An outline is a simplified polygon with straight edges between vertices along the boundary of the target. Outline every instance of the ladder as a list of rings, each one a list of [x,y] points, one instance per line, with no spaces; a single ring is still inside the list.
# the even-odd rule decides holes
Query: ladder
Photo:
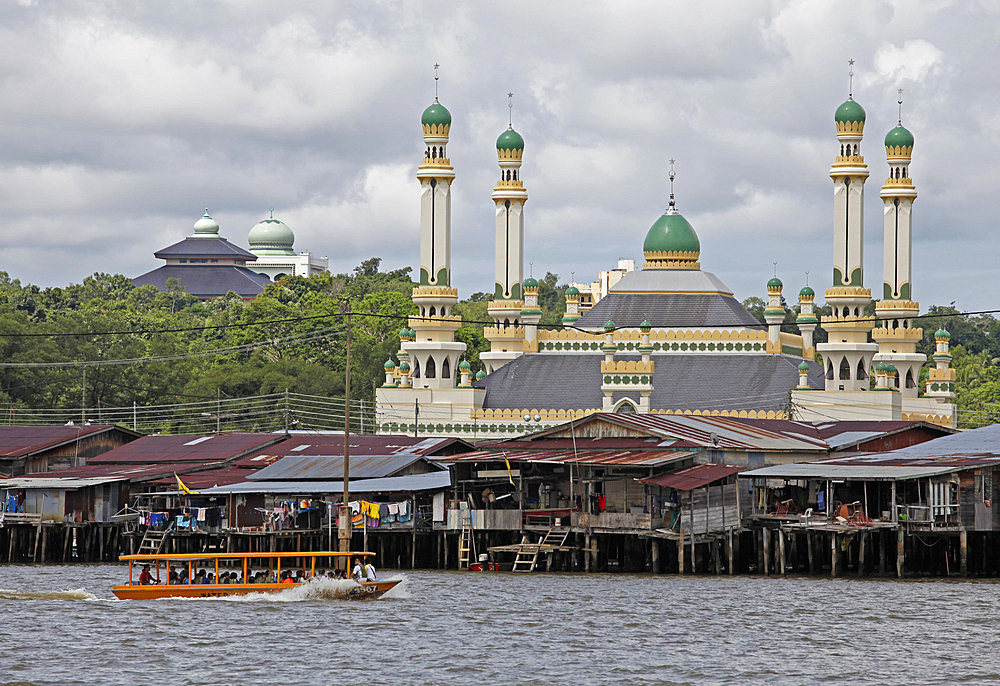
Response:
[[[531,572],[535,570],[540,552],[540,544],[529,543],[527,535],[523,535],[522,540],[518,548],[516,558],[511,572]]]
[[[471,527],[463,523],[461,531],[459,543],[459,569],[467,569],[470,564],[470,553],[473,547],[472,540]]]
[[[164,531],[156,531],[151,529],[147,529],[139,546],[137,554],[158,554],[163,547],[168,536],[168,532]]]
[[[557,547],[563,547],[569,535],[569,528],[558,530],[554,528],[550,528],[541,540],[541,545],[549,545]]]

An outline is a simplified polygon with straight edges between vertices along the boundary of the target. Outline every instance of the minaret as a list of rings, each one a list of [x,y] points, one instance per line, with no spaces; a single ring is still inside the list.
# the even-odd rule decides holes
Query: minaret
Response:
[[[936,398],[943,402],[953,402],[956,396],[955,390],[956,370],[950,367],[952,356],[949,351],[950,333],[942,328],[935,333],[935,352],[931,355],[936,366],[928,371],[926,391],[927,396]]]
[[[822,317],[823,328],[828,332],[828,342],[815,346],[825,359],[826,391],[868,391],[871,360],[878,347],[869,342],[868,335],[874,324],[873,319],[864,315],[864,310],[871,299],[870,289],[863,288],[863,221],[864,185],[869,173],[860,149],[865,119],[865,111],[853,98],[853,60],[851,60],[851,88],[848,99],[834,112],[839,149],[830,172],[834,185],[834,263],[832,288],[826,290],[825,297],[832,310],[832,315]]]
[[[763,314],[768,327],[768,349],[772,352],[781,353],[780,329],[785,317],[785,310],[782,304],[782,295],[783,285],[780,279],[775,275],[767,282],[768,302]]]
[[[484,330],[484,335],[491,343],[491,351],[479,354],[489,373],[524,353],[525,329],[521,321],[521,313],[524,308],[522,285],[524,228],[523,208],[528,196],[520,177],[524,143],[523,139],[512,127],[512,93],[508,93],[509,126],[497,139],[496,146],[501,176],[491,196],[495,204],[495,290],[493,299],[488,303],[488,313],[497,324]]]
[[[880,345],[875,361],[893,365],[898,370],[897,382],[903,398],[916,398],[918,394],[919,371],[927,356],[916,352],[916,346],[923,338],[923,329],[913,327],[912,318],[919,314],[919,304],[911,300],[912,206],[917,194],[908,170],[914,142],[913,136],[901,123],[902,88],[898,90],[899,119],[897,125],[886,135],[885,144],[889,173],[882,187],[880,195],[884,204],[884,267],[882,300],[876,304],[877,327],[872,332],[872,338]]]
[[[414,340],[403,343],[403,349],[408,352],[413,388],[454,388],[459,358],[466,348],[466,344],[454,341],[454,332],[461,326],[461,317],[450,313],[458,298],[457,289],[450,286],[451,266],[451,185],[455,175],[446,152],[452,117],[437,97],[438,65],[435,65],[435,100],[423,113],[421,121],[426,152],[416,174],[421,186],[420,285],[413,290],[412,300],[419,309],[419,316],[408,321]]]
[[[802,356],[813,360],[815,356],[814,343],[814,331],[818,323],[815,312],[814,305],[815,292],[808,284],[799,291],[799,312],[796,318],[796,324],[802,337]]]

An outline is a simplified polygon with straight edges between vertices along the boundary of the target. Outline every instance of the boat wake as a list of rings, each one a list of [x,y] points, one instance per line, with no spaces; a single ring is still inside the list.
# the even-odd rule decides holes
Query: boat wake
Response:
[[[90,593],[83,588],[57,591],[22,591],[7,589],[0,589],[0,600],[83,600],[88,601],[101,600],[98,597]]]

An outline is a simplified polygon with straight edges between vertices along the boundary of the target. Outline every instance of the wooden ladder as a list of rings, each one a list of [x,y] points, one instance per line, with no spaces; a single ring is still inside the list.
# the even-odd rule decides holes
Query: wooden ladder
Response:
[[[542,539],[541,541],[541,545],[550,545],[558,547],[563,547],[569,535],[569,528],[558,530],[550,528]]]
[[[163,531],[156,531],[148,528],[145,533],[138,549],[137,554],[158,554],[164,545],[169,533]]]
[[[460,536],[459,545],[459,569],[467,569],[470,564],[471,538],[471,528],[467,525],[463,525]]]
[[[523,535],[512,570],[514,572],[532,572],[535,570],[540,552],[540,544],[529,543],[527,535]]]

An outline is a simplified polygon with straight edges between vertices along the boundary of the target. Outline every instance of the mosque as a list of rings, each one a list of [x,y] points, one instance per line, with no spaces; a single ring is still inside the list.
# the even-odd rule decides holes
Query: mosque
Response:
[[[495,210],[495,288],[487,310],[494,324],[484,330],[491,349],[479,355],[486,368],[472,376],[464,344],[453,339],[462,319],[452,311],[459,294],[451,284],[451,194],[456,173],[446,153],[453,117],[437,98],[421,115],[425,151],[416,176],[420,184],[420,281],[412,296],[419,311],[401,331],[399,353],[385,363],[385,383],[376,393],[378,425],[385,434],[414,431],[481,438],[511,436],[601,411],[808,420],[919,420],[955,426],[955,371],[949,368],[948,332],[939,329],[923,396],[917,392],[924,356],[915,350],[924,332],[912,322],[920,307],[911,298],[912,206],[917,194],[908,170],[914,138],[900,123],[885,138],[888,172],[880,194],[884,207],[884,289],[874,317],[863,314],[872,292],[864,286],[863,258],[864,189],[869,173],[861,148],[866,112],[851,96],[835,111],[836,152],[830,175],[834,185],[834,251],[832,284],[824,294],[833,314],[817,318],[812,287],[801,288],[795,334],[783,330],[782,282],[776,277],[767,281],[766,325],[749,313],[720,278],[700,268],[701,243],[693,226],[681,215],[671,187],[669,207],[645,233],[642,270],[628,271],[592,308],[581,314],[579,289],[568,287],[562,328],[539,327],[538,282],[523,275],[526,187],[520,173],[525,141],[511,126],[496,139],[500,176],[491,194]],[[814,332],[821,325],[829,341],[814,346]]]
[[[150,284],[162,291],[167,291],[167,279],[174,278],[191,294],[201,299],[208,299],[220,297],[231,291],[245,299],[253,299],[263,291],[267,285],[286,275],[308,276],[328,270],[328,258],[314,256],[308,252],[296,253],[293,248],[294,235],[290,228],[271,214],[251,228],[248,237],[250,251],[243,249],[221,236],[219,224],[211,217],[206,209],[205,214],[194,225],[192,234],[181,241],[155,252],[154,257],[164,260],[166,264],[131,280],[137,286]]]

